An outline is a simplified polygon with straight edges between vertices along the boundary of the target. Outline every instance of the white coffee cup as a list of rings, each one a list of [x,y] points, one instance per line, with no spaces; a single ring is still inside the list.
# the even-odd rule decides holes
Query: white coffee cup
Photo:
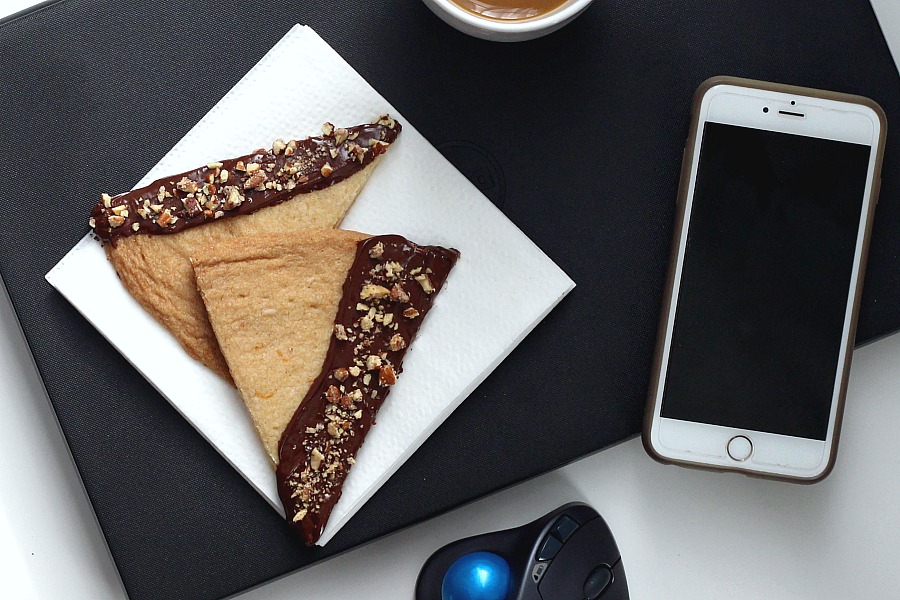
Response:
[[[441,19],[461,32],[483,39],[494,41],[522,41],[541,37],[559,29],[573,20],[591,4],[592,0],[569,0],[558,8],[546,14],[527,19],[502,21],[483,17],[462,8],[450,0],[423,0],[428,7]]]

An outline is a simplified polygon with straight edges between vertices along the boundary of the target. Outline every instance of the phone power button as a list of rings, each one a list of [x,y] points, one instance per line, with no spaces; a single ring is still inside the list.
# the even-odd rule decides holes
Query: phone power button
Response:
[[[731,458],[737,461],[744,461],[752,455],[753,447],[749,438],[740,435],[734,437],[728,442],[727,451]]]

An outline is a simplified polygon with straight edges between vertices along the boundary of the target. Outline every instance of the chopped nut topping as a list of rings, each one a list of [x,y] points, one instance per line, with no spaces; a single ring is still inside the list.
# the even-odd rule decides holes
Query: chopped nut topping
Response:
[[[241,205],[244,199],[236,186],[229,186],[225,188],[226,197],[222,207],[226,210],[231,210]]]
[[[273,154],[277,155],[281,153],[287,146],[283,139],[279,138],[273,143],[272,150]]]
[[[286,149],[285,147],[284,153],[287,157],[291,156],[295,153],[297,146],[296,140],[290,140],[287,144]]]
[[[132,225],[132,227],[133,231],[137,231],[140,229],[140,225],[138,222],[134,222]]]
[[[253,173],[257,171],[262,167],[259,163],[250,163],[246,165],[246,169],[245,169],[247,173]]]
[[[235,170],[240,171],[246,171],[246,167],[244,162],[240,160],[238,160],[235,165]]]
[[[340,402],[341,392],[336,386],[332,385],[326,390],[325,394],[326,400],[330,403],[334,404]]]
[[[310,466],[313,470],[318,471],[324,458],[325,458],[321,451],[317,448],[314,448],[311,453]]]
[[[206,165],[210,169],[219,169],[223,166],[223,162],[211,162]]]
[[[366,312],[366,313],[370,310],[369,306],[363,303],[357,303],[356,308],[356,310],[362,312]]]
[[[419,316],[419,312],[414,308],[413,307],[409,307],[403,311],[403,316],[409,319],[411,319],[415,318]]]
[[[195,193],[200,189],[199,184],[195,181],[191,180],[186,177],[181,177],[183,178],[176,183],[176,188],[181,191],[189,193]]]
[[[395,352],[406,348],[407,344],[403,337],[399,333],[395,333],[390,339],[389,344],[390,349]]]
[[[263,183],[267,181],[267,176],[266,172],[258,169],[259,165],[257,164],[257,169],[255,169],[253,173],[244,183],[244,189],[251,189],[255,188]],[[253,165],[248,165],[248,173],[249,171],[249,167]]]
[[[385,126],[392,130],[395,126],[395,121],[389,115],[383,115],[377,122],[377,123]]]
[[[388,278],[393,278],[400,275],[404,269],[403,266],[396,262],[392,261],[389,261],[384,264],[385,271]]]
[[[399,283],[393,286],[390,292],[390,299],[396,302],[405,303],[409,302],[410,298],[409,295]]]
[[[369,249],[369,256],[374,259],[375,258],[380,258],[383,254],[384,250],[384,246],[382,242],[378,242]]]
[[[378,369],[382,364],[382,360],[380,356],[371,354],[366,357],[366,369],[370,371]]]
[[[361,371],[360,367],[354,365],[354,366],[349,367],[349,369],[348,369],[350,373],[353,377],[357,377],[360,375]]]
[[[90,217],[89,220],[89,225],[91,228],[95,228],[96,226],[96,222],[94,217]]]
[[[363,376],[363,385],[367,386],[370,384],[371,380],[371,374],[367,373]]]
[[[332,148],[330,149],[329,150],[329,155],[330,155],[332,159],[336,159],[338,155],[338,151],[336,148]]]
[[[335,140],[335,144],[340,145],[347,139],[348,133],[347,129],[343,128],[336,128],[334,131]]]
[[[355,159],[362,163],[365,155],[368,150],[357,144],[352,144],[349,149],[353,155]]]
[[[106,208],[110,208],[112,199],[110,195],[106,193],[102,193],[101,198],[103,203]]]
[[[229,177],[229,171],[224,169],[220,171],[219,178],[221,183],[224,183],[228,181]]]
[[[390,290],[380,285],[366,284],[362,289],[360,293],[360,298],[364,300],[373,299],[371,298],[378,299],[384,298],[390,295]]]
[[[336,426],[334,422],[329,422],[327,426],[327,430],[329,434],[333,437],[340,437],[342,431]]]
[[[125,218],[121,216],[115,215],[111,215],[108,219],[109,225],[114,228],[122,226],[125,222]]]
[[[389,312],[385,314],[384,315],[382,321],[385,326],[390,325],[390,324],[393,320],[394,314]]]
[[[320,171],[323,177],[330,177],[331,175],[334,171],[333,167],[328,163],[327,162],[322,166]]]
[[[127,205],[119,205],[111,207],[111,209],[114,214],[128,218],[127,217],[128,212]]]
[[[347,379],[349,375],[349,371],[345,368],[336,368],[333,373],[334,378],[342,382]]]
[[[360,328],[364,331],[368,331],[372,329],[374,325],[373,319],[367,315],[362,317],[360,321]]]
[[[396,382],[396,375],[391,365],[387,365],[379,368],[379,381],[380,385],[385,386],[393,386]]]
[[[335,338],[342,341],[346,341],[348,338],[345,327],[340,324],[335,324],[334,328],[334,332]]]
[[[183,204],[189,216],[193,216],[198,214],[202,211],[198,202],[196,198],[189,197],[184,199],[183,200]]]
[[[160,226],[165,227],[169,225],[169,224],[173,222],[173,217],[169,210],[170,209],[165,209],[160,215],[157,222]]]
[[[325,122],[322,127],[322,131],[325,136],[331,136],[334,132],[334,127],[332,123],[328,122]]]
[[[427,294],[432,294],[435,290],[430,278],[427,274],[421,274],[414,277],[419,284],[423,290]]]

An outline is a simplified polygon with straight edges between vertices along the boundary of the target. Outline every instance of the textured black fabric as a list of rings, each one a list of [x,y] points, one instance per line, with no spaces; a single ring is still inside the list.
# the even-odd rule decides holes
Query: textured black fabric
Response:
[[[868,1],[786,0],[649,0],[642,2],[599,0],[573,24],[542,40],[504,45],[469,38],[444,25],[419,2],[374,0],[283,2],[92,2],[66,0],[0,24],[0,158],[2,165],[0,269],[126,587],[134,599],[222,597],[376,538],[634,435],[640,428],[692,92],[711,75],[728,74],[868,95],[882,104],[891,122],[900,122],[900,80]],[[270,508],[42,277],[85,234],[87,213],[100,192],[129,189],[295,22],[310,24],[573,278],[579,285],[382,489],[326,549],[307,549],[297,542]],[[890,134],[858,337],[864,342],[900,328],[900,272],[895,261],[900,249],[900,137]]]

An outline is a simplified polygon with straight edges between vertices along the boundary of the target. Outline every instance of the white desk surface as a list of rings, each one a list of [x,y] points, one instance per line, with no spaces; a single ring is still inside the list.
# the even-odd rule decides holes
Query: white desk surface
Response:
[[[390,600],[412,598],[417,573],[424,560],[439,546],[461,537],[520,524],[571,500],[583,500],[594,506],[606,519],[620,544],[632,597],[636,600],[677,600],[785,598],[792,599],[900,598],[900,377],[900,335],[895,335],[855,352],[838,461],[832,475],[819,485],[804,486],[662,466],[649,459],[636,439],[240,596],[240,600],[343,600],[347,598]],[[0,457],[0,597],[11,598],[123,599],[124,592],[6,297],[0,295]],[[872,0],[895,56],[900,58],[900,4],[895,0]],[[0,17],[33,4],[29,0],[0,0]]]

